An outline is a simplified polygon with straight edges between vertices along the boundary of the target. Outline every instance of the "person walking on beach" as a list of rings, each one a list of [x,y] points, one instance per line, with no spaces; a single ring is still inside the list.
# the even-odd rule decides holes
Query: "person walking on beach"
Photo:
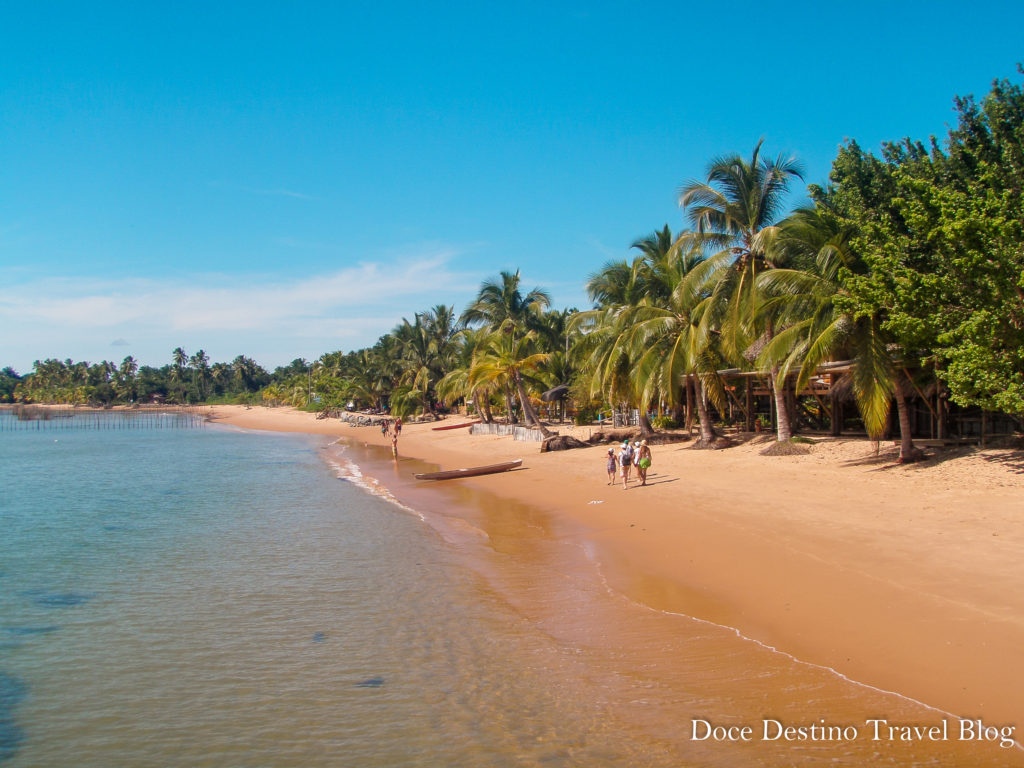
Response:
[[[398,458],[398,453],[397,449],[398,441],[398,434],[397,430],[392,436],[391,442],[392,446],[393,457],[396,461]]]
[[[615,481],[616,477],[617,462],[613,448],[609,447],[607,450],[606,463],[606,469],[608,477],[608,485],[613,485]]]
[[[389,422],[386,420],[384,420],[381,427],[382,431],[382,436],[387,437],[389,434]]]
[[[633,456],[633,452],[628,440],[623,442],[618,457],[621,470],[621,475],[624,489],[626,490],[632,465]]]
[[[646,485],[647,474],[652,462],[652,456],[651,451],[647,444],[646,439],[640,442],[636,461],[638,478],[640,478],[642,487]]]
[[[402,420],[400,417],[396,419],[394,426],[396,438],[401,433],[402,427]]]

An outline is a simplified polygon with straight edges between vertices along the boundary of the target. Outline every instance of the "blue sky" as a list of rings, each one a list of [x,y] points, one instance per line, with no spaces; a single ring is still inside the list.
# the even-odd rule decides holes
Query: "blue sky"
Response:
[[[586,306],[582,283],[606,261],[628,256],[630,242],[664,225],[683,226],[676,191],[720,153],[748,152],[762,136],[766,152],[798,155],[811,182],[824,182],[839,143],[851,137],[873,151],[883,140],[944,134],[953,119],[953,95],[984,94],[995,77],[1019,80],[1024,3],[517,3],[513,8],[487,4],[254,3],[26,3],[5,9],[0,76],[0,363],[27,373],[35,359],[120,360],[131,353],[143,364],[167,364],[173,348],[204,349],[215,362],[246,354],[267,367],[369,345],[403,318],[441,302],[463,308],[485,278],[520,268],[525,288],[545,287],[559,306]]]

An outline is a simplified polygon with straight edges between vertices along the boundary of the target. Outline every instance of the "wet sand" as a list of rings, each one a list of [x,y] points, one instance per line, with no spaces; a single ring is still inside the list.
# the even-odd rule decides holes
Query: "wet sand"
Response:
[[[403,462],[413,456],[447,469],[523,457],[523,470],[459,481],[457,485],[541,510],[553,524],[549,535],[595,549],[602,579],[614,593],[665,616],[680,614],[734,629],[758,647],[768,646],[862,684],[922,703],[911,715],[923,723],[930,712],[982,719],[987,727],[1024,724],[1020,649],[1024,647],[1024,526],[1019,519],[1024,479],[1019,455],[990,450],[910,467],[895,466],[886,451],[878,458],[867,442],[832,441],[815,446],[808,456],[769,458],[758,455],[760,446],[746,445],[722,451],[694,451],[685,444],[656,446],[648,487],[607,486],[603,447],[540,455],[538,445],[497,437],[468,435],[468,430],[432,431],[432,424],[410,424],[402,430],[399,465],[377,464],[378,479],[411,505],[447,504],[453,519],[481,514],[460,502],[450,484],[415,483]],[[217,406],[217,417],[238,427],[335,435],[355,444],[385,445],[379,428],[359,428],[289,410]],[[1021,752],[987,747],[984,759],[1011,765]],[[506,533],[504,546],[520,557],[515,541],[529,541],[525,531]],[[961,760],[979,760],[978,745],[960,743]],[[884,717],[896,707],[891,696],[874,716]],[[465,520],[494,530],[500,520]]]

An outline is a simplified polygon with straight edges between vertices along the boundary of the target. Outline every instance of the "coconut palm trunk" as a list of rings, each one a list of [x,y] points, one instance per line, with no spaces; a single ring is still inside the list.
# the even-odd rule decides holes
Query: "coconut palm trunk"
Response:
[[[695,402],[694,391],[696,386],[695,381],[695,377],[689,375],[685,384],[686,390],[686,411],[685,422],[688,436],[689,436],[694,422],[695,408]]]
[[[503,384],[503,392],[506,408],[506,420],[508,424],[515,424],[519,422],[515,415],[514,411],[513,398],[512,393],[507,383]]]
[[[901,439],[899,463],[908,463],[919,460],[921,456],[920,451],[915,447],[912,437],[912,430],[906,398],[902,386],[902,382],[897,380],[894,395],[896,401]]]
[[[473,390],[474,402],[483,422],[489,424],[495,422],[490,409],[489,396],[480,388]]]
[[[700,429],[700,440],[699,445],[706,447],[710,447],[716,437],[708,409],[705,395],[703,385],[699,377],[695,377],[694,381],[696,406]]]
[[[654,430],[652,425],[647,415],[646,409],[641,408],[639,417],[640,435],[645,438],[653,436]]]
[[[784,442],[792,439],[792,431],[788,406],[786,400],[786,393],[784,385],[781,389],[778,385],[778,380],[779,366],[774,366],[771,370],[771,380],[772,391],[776,408],[777,424],[777,442]]]
[[[516,388],[523,411],[525,423],[529,426],[534,426],[540,429],[544,437],[554,436],[552,432],[542,425],[525,389],[521,376],[520,377],[517,371],[514,377]]]

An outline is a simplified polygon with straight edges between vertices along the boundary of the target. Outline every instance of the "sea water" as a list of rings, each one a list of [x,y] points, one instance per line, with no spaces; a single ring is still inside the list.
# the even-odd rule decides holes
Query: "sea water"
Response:
[[[728,629],[638,606],[607,588],[596,552],[542,512],[450,486],[420,497],[399,492],[416,467],[355,443],[331,444],[323,438],[235,431],[211,426],[204,429],[74,429],[0,432],[0,763],[6,768],[61,766],[637,766],[839,764],[944,764],[950,752],[866,743],[710,743],[691,739],[692,718],[755,722],[767,715],[813,723],[819,715],[854,722],[871,713],[928,721],[935,713],[895,695],[874,691],[745,640]],[[1003,764],[1005,750],[970,753],[973,764]]]
[[[588,713],[570,713],[560,699],[571,678],[543,661],[551,644],[453,558],[442,537],[415,512],[369,491],[348,460],[343,468],[324,461],[322,439],[240,432],[211,427],[203,430],[45,430],[2,433],[0,442],[0,760],[11,766],[296,766],[497,765],[566,755],[588,730],[601,731]],[[569,728],[557,726],[562,708]]]

